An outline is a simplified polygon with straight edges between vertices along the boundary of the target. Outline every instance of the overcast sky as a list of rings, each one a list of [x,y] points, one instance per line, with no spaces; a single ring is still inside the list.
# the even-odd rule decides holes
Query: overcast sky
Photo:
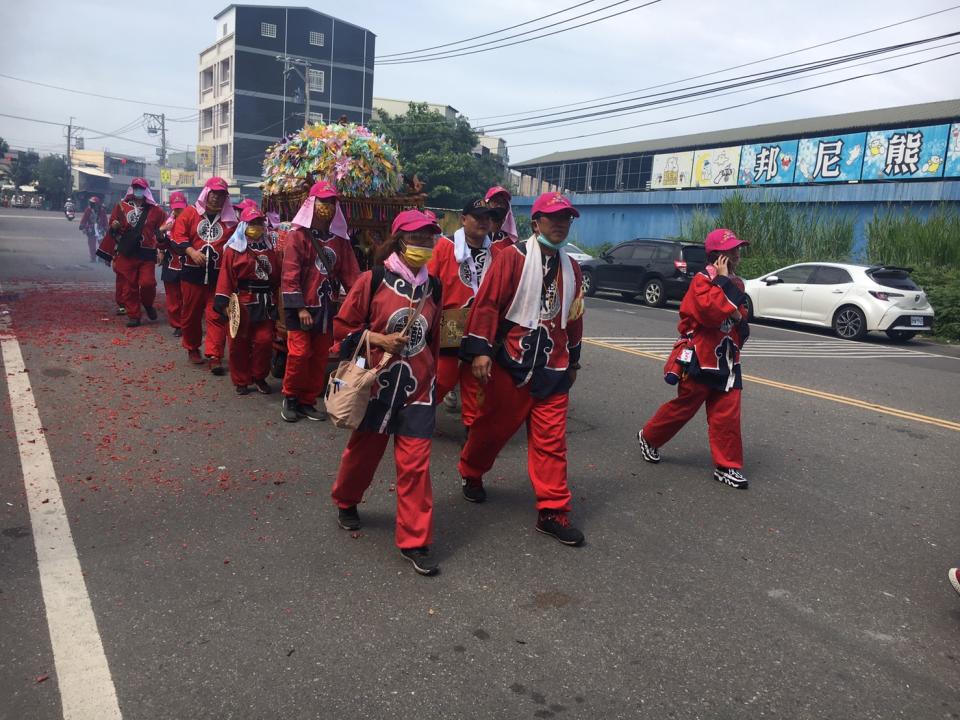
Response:
[[[436,62],[377,67],[374,95],[449,104],[471,118],[484,118],[578,102],[666,83],[787,52],[954,6],[950,0],[804,0],[662,0],[657,4],[579,29],[508,48]],[[213,17],[228,4],[209,0],[149,2],[38,0],[1,0],[0,74],[157,104],[148,106],[107,100],[40,87],[0,77],[0,112],[60,123],[71,117],[85,129],[86,146],[155,158],[156,139],[140,127],[125,132],[130,139],[94,138],[96,131],[112,132],[130,125],[145,112],[164,112],[172,119],[189,118],[196,113],[198,53],[217,38]],[[957,51],[960,45],[953,46],[750,92],[576,126],[507,133],[512,162],[563,150],[960,97],[960,55],[893,73],[685,120],[673,118]],[[377,55],[438,45],[513,25],[575,4],[575,0],[486,0],[482,2],[368,0],[360,3],[317,2],[310,7],[370,29],[377,35]],[[960,7],[950,12],[730,73],[735,75],[899,43],[960,30]],[[63,152],[64,128],[0,117],[0,134],[14,147]],[[197,121],[170,122],[169,143],[179,149],[196,146]],[[600,0],[545,23],[612,4],[615,0]],[[616,133],[554,142],[558,138],[616,129]],[[641,4],[634,0],[585,20]],[[627,130],[622,127],[665,120],[670,122]],[[502,122],[490,118],[473,124]]]

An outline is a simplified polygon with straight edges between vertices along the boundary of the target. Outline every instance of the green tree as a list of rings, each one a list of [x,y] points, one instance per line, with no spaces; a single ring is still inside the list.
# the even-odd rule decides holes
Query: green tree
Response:
[[[51,201],[54,207],[59,207],[65,200],[68,168],[64,157],[59,155],[49,155],[40,160],[37,169],[37,177],[39,190]]]
[[[29,151],[19,152],[18,157],[13,161],[11,170],[14,183],[18,186],[30,184],[37,180],[37,171],[40,159],[36,152]]]
[[[482,196],[488,188],[501,182],[502,172],[493,156],[477,156],[472,153],[478,142],[478,136],[465,118],[459,117],[451,121],[439,112],[429,110],[426,104],[412,103],[405,115],[391,116],[386,113],[379,113],[380,118],[370,124],[371,130],[385,135],[399,150],[405,176],[409,179],[416,175],[425,185],[432,205],[459,209],[473,197]]]
[[[4,138],[0,137],[0,155],[5,155],[9,150],[9,145]]]

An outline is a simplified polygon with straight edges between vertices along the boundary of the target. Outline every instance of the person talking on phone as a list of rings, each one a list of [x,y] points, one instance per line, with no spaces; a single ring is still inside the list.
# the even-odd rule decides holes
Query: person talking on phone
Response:
[[[660,450],[706,403],[709,441],[714,465],[714,479],[733,488],[746,489],[749,482],[742,472],[743,460],[741,429],[741,383],[740,351],[749,336],[747,302],[743,281],[735,273],[740,261],[740,247],[750,244],[726,228],[712,230],[705,239],[708,266],[693,278],[680,306],[678,330],[682,339],[687,338],[686,349],[676,357],[683,369],[679,376],[677,397],[662,405],[637,435],[643,459],[650,463],[660,463]]]

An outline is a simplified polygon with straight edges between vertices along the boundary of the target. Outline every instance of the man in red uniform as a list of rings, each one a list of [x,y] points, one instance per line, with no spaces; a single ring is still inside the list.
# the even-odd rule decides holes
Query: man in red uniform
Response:
[[[231,377],[238,395],[248,395],[251,382],[262,395],[273,392],[266,379],[269,372],[276,316],[275,291],[279,287],[280,267],[277,254],[266,232],[266,219],[257,206],[253,204],[245,207],[241,214],[241,222],[227,243],[214,302],[215,311],[225,316],[231,293],[237,293],[241,311],[241,318],[237,336],[229,339],[229,365]]]
[[[107,232],[108,220],[105,209],[98,196],[89,197],[88,206],[84,211],[78,229],[87,236],[89,254],[91,263],[97,262],[97,248],[101,240]]]
[[[512,197],[509,191],[501,186],[493,186],[486,192],[485,199],[489,205],[499,211],[494,217],[491,233],[492,246],[494,254],[517,243],[519,239],[518,232],[511,204]]]
[[[705,242],[708,266],[694,277],[680,307],[679,333],[693,349],[687,356],[671,355],[666,371],[679,378],[678,397],[664,404],[637,434],[642,456],[649,463],[660,463],[659,448],[666,444],[706,403],[710,447],[715,466],[714,479],[737,489],[746,489],[749,483],[742,473],[743,459],[740,420],[742,381],[740,363],[740,351],[749,334],[747,303],[742,280],[734,274],[740,259],[740,247],[749,244],[727,229],[715,229],[708,234]]]
[[[570,260],[563,249],[573,220],[580,213],[558,192],[538,197],[532,208],[534,236],[499,253],[479,290],[461,348],[461,358],[471,363],[474,376],[484,386],[485,404],[473,424],[460,457],[459,470],[466,499],[480,503],[487,497],[481,479],[492,467],[500,451],[523,423],[527,425],[528,471],[535,493],[539,514],[536,529],[568,545],[581,545],[585,536],[570,524],[568,517],[571,495],[567,483],[567,457],[566,434],[568,395],[578,373],[583,328],[581,276],[578,264]]]
[[[190,363],[204,364],[199,349],[203,334],[202,322],[206,318],[206,334],[204,348],[210,370],[215,375],[226,374],[222,363],[227,331],[226,324],[222,316],[213,309],[213,300],[225,245],[236,227],[238,220],[228,197],[228,185],[222,177],[212,177],[206,183],[195,206],[186,208],[174,224],[171,239],[176,252],[182,256],[181,291],[182,346],[187,350]]]
[[[158,261],[161,266],[161,279],[163,283],[169,325],[173,330],[173,335],[181,338],[182,330],[181,308],[182,302],[180,279],[181,267],[181,257],[172,248],[170,237],[175,220],[189,204],[184,193],[177,191],[170,194],[171,213],[161,228],[158,243]]]
[[[156,295],[156,274],[157,234],[165,219],[165,214],[155,201],[150,191],[148,180],[135,177],[124,199],[115,206],[109,221],[109,231],[102,241],[97,253],[102,258],[109,259],[118,277],[120,298],[128,318],[127,327],[135,327],[141,325],[140,310],[142,305],[149,319],[156,320],[158,316],[154,306]]]
[[[359,275],[359,268],[348,238],[347,226],[339,206],[336,189],[331,183],[322,180],[311,187],[309,194],[292,223],[283,251],[281,289],[287,333],[287,357],[282,389],[283,398],[281,416],[286,422],[295,422],[302,417],[312,420],[326,420],[326,414],[316,409],[316,401],[324,389],[329,351],[333,341],[333,318],[336,313],[334,306],[341,285],[349,291]]]
[[[444,325],[453,322],[454,314],[471,306],[492,260],[490,230],[495,211],[485,200],[479,198],[466,203],[461,214],[461,227],[455,232],[452,240],[442,237],[438,240],[428,267],[429,274],[439,279],[442,289]],[[437,376],[437,399],[444,399],[459,383],[462,397],[462,421],[468,432],[476,415],[478,398],[478,385],[469,365],[460,363],[458,346],[441,347]]]

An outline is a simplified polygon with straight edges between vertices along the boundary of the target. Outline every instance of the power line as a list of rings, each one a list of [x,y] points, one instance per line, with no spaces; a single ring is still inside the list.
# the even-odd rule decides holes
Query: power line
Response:
[[[813,90],[842,84],[864,78],[882,75],[960,55],[959,51],[892,68],[862,74],[822,84],[768,96],[733,105],[678,117],[579,135],[513,145],[514,148],[546,144],[579,139],[674,122],[681,120],[700,117],[756,104],[770,100],[799,94]]]
[[[581,105],[660,88],[681,83],[713,76],[815,49],[847,40],[852,39],[931,17],[958,9],[960,5],[955,5],[950,7],[857,33],[753,61],[713,71],[668,82],[628,91],[577,102],[543,108],[534,109],[499,115],[470,118],[473,122],[525,115]]]
[[[0,113],[0,117],[5,117],[38,123],[63,127],[67,127],[67,123],[49,121],[15,115],[3,113]]]
[[[542,117],[548,117],[567,114],[567,117],[557,117],[524,124],[497,126],[485,130],[492,133],[503,132],[533,127],[540,127],[565,123],[586,118],[614,115],[641,108],[692,97],[698,97],[733,88],[751,85],[770,80],[797,75],[807,72],[866,58],[884,54],[950,38],[960,36],[960,31],[942,35],[875,49],[814,61],[805,65],[771,70],[761,73],[762,77],[748,75],[723,81],[714,81],[706,85],[714,85],[718,82],[729,83],[708,89],[697,89],[705,86],[692,86],[673,91],[657,93],[645,96],[640,96],[621,101],[610,102],[583,108],[587,110],[613,105],[616,107],[570,116],[571,110],[550,113]],[[632,105],[623,105],[621,103],[647,99],[669,94],[673,96]]]
[[[587,26],[659,3],[664,0],[650,0],[646,3],[582,23],[521,40],[494,46],[481,44],[472,46],[468,46],[449,53],[436,53],[415,57],[382,62],[378,65],[396,65],[441,60],[487,52],[525,43]],[[630,0],[620,0],[620,1],[596,10],[530,31],[492,41],[496,43],[512,38],[536,32],[599,12],[624,3]],[[461,52],[475,47],[481,48],[468,52]]]
[[[415,50],[386,54],[375,58],[375,60],[394,57],[402,55],[410,55],[417,54],[431,50],[462,44],[474,40],[498,34],[555,16],[596,1],[597,0],[589,0],[586,2],[581,2],[569,7],[514,25],[457,41]]]
[[[180,109],[195,111],[195,107],[172,105],[139,100],[135,100],[89,92],[50,84],[38,81],[22,78],[0,73],[0,77],[24,83],[72,93],[116,101],[140,105],[146,105],[165,108]]]

